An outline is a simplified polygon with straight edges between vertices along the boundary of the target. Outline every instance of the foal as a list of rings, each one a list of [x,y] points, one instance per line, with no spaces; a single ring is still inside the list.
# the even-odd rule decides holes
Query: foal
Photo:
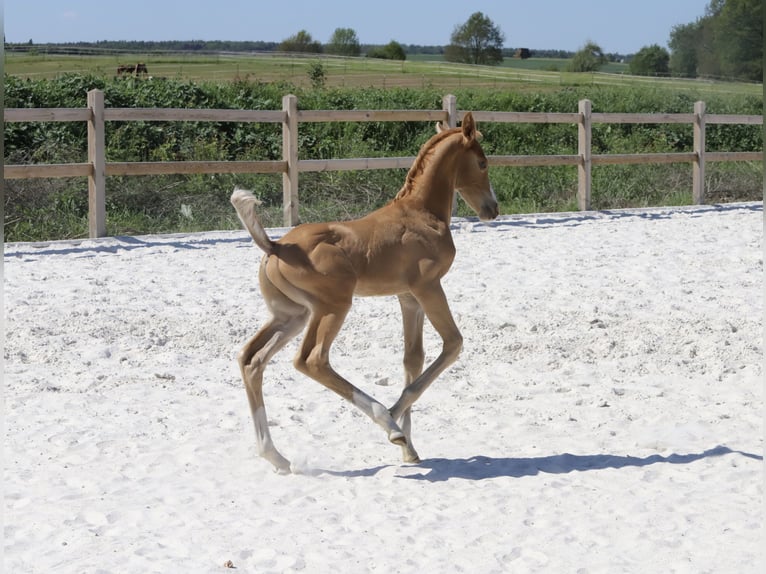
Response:
[[[452,317],[440,280],[453,264],[455,249],[449,227],[455,190],[484,221],[498,216],[497,201],[489,181],[487,159],[478,141],[480,136],[470,112],[465,115],[461,128],[441,130],[423,145],[400,191],[390,203],[362,218],[353,221],[297,225],[277,242],[270,239],[256,216],[257,199],[249,192],[237,189],[230,197],[239,217],[257,245],[265,252],[259,271],[260,288],[272,317],[239,353],[238,359],[253,418],[259,454],[273,464],[278,472],[290,472],[290,462],[276,450],[270,435],[262,390],[263,371],[270,358],[305,327],[305,334],[294,364],[296,369],[347,399],[386,431],[389,441],[402,447],[404,462],[420,461],[411,441],[410,408],[436,377],[455,361],[462,347],[462,337]],[[329,351],[356,296],[397,295],[403,313],[405,389],[390,410],[343,378],[330,366]],[[443,340],[443,350],[425,371],[422,334],[424,314]]]

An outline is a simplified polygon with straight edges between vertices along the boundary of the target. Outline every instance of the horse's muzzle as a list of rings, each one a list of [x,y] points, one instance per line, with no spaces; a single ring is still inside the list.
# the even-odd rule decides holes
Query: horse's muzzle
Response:
[[[499,213],[498,205],[496,201],[486,202],[482,204],[481,209],[479,215],[480,220],[485,221],[489,221],[493,220],[498,217]]]

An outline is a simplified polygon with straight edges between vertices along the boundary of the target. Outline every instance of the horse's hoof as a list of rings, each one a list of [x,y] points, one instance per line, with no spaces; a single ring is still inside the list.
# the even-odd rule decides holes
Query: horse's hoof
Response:
[[[292,473],[291,467],[288,462],[288,466],[275,466],[274,469],[275,473],[279,474],[280,475],[287,475]]]
[[[260,455],[273,465],[275,472],[281,475],[291,474],[291,462],[285,458],[275,450],[262,452]]]
[[[391,431],[388,436],[390,442],[403,447],[407,445],[407,440],[405,435],[400,431]]]

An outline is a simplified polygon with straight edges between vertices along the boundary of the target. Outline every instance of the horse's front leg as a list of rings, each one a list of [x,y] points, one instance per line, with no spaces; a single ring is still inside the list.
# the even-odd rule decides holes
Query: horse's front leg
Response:
[[[350,402],[386,431],[389,441],[400,446],[406,446],[406,437],[389,412],[383,405],[357,388],[335,371],[330,365],[329,354],[331,346],[340,329],[351,304],[349,300],[342,299],[334,304],[315,302],[313,309],[300,350],[294,361],[294,366],[302,373],[312,378]]]
[[[412,405],[441,373],[456,360],[462,348],[462,336],[454,321],[443,290],[439,282],[421,285],[417,290],[413,289],[413,293],[429,320],[443,340],[442,352],[412,383],[405,388],[397,401],[389,411],[395,420],[399,420]]]
[[[422,308],[416,299],[411,294],[401,294],[399,298],[403,319],[404,357],[403,361],[405,376],[404,387],[409,386],[422,372],[424,363],[423,334],[424,313]],[[411,408],[409,407],[404,410],[401,417],[396,420],[406,437],[408,443],[402,447],[403,462],[416,463],[420,460],[412,442],[411,431]]]

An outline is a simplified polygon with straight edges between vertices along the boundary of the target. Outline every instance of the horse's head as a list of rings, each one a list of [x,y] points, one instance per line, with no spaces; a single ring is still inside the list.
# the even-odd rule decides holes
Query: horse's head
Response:
[[[473,115],[469,112],[464,115],[461,128],[462,140],[462,149],[456,158],[457,164],[455,188],[469,205],[478,215],[481,220],[485,221],[495,219],[499,213],[497,200],[488,176],[488,162],[479,142],[482,134],[477,130]]]

